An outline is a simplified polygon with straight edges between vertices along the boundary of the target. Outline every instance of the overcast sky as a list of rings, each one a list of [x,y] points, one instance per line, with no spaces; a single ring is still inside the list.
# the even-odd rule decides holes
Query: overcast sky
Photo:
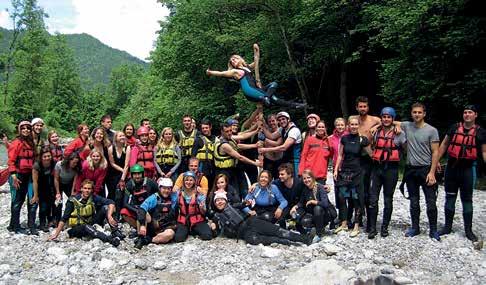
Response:
[[[163,20],[169,14],[168,10],[155,0],[37,0],[39,4],[49,16],[45,21],[50,33],[59,32],[64,34],[81,33],[90,34],[111,47],[125,51],[141,59],[147,59],[157,37],[156,32],[159,28],[158,21]],[[10,0],[0,0],[0,27],[12,29],[12,24],[7,9],[11,10]]]

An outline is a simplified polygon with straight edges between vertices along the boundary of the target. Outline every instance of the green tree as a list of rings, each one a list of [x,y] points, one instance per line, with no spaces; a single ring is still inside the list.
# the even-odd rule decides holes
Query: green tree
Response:
[[[37,0],[26,0],[19,1],[21,9],[19,16],[19,26],[21,29],[20,39],[14,57],[14,65],[15,71],[13,74],[10,97],[12,106],[9,111],[10,115],[17,121],[23,118],[30,118],[41,115],[45,110],[48,91],[48,87],[46,75],[48,70],[46,57],[48,42],[48,34],[45,28],[44,20],[45,14],[42,9],[37,4]]]
[[[115,117],[117,116],[122,108],[127,105],[129,97],[137,93],[138,86],[139,82],[143,75],[145,71],[140,65],[128,64],[123,64],[113,69],[110,78],[110,93],[111,93],[109,105],[107,112],[108,113]]]
[[[48,125],[60,128],[67,131],[73,131],[79,122],[79,116],[80,98],[82,93],[77,66],[74,59],[73,52],[67,45],[65,36],[57,34],[51,39],[49,54],[49,73],[50,93],[47,111],[45,115],[45,119]]]

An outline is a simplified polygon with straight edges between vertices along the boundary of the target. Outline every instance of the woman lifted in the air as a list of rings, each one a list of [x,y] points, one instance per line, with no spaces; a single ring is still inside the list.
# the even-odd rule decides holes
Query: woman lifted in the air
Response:
[[[274,94],[277,87],[277,82],[272,82],[263,88],[259,78],[258,67],[260,54],[259,53],[259,46],[255,44],[253,45],[254,55],[254,62],[248,65],[241,56],[235,54],[231,56],[228,62],[228,70],[224,71],[215,71],[208,68],[205,73],[209,76],[213,76],[231,78],[238,81],[244,94],[247,99],[253,102],[262,103],[266,106],[275,105],[297,108],[304,108],[305,104],[299,103],[291,102],[280,99]],[[251,71],[251,70],[255,70],[256,80]]]

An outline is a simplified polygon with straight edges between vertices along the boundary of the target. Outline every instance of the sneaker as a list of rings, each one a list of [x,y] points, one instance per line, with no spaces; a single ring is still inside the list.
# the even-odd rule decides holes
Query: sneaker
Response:
[[[42,225],[41,226],[40,224],[39,229],[44,232],[49,232],[49,226],[48,226],[44,224]]]
[[[441,236],[450,234],[452,231],[451,227],[445,226],[443,227],[439,230],[439,235]]]
[[[134,242],[134,247],[138,249],[142,249],[144,245],[147,245],[148,244],[146,239],[144,238],[146,237],[140,236],[139,237],[138,236]]]
[[[38,230],[34,227],[32,229],[31,227],[28,231],[29,236],[30,235],[34,235],[38,236],[39,234]]]
[[[133,239],[138,237],[138,234],[136,230],[131,230],[129,233],[128,237],[129,239]]]
[[[368,239],[374,239],[376,237],[377,233],[377,231],[375,230],[371,230],[368,234]]]
[[[388,237],[389,235],[388,229],[386,228],[384,228],[382,227],[380,235],[382,236],[380,237]]]
[[[349,236],[352,238],[353,238],[359,235],[360,231],[359,229],[353,229]]]
[[[473,242],[477,242],[478,240],[477,236],[471,231],[466,231],[465,234],[467,238],[468,239]]]
[[[29,231],[27,229],[20,227],[19,228],[13,229],[13,231],[15,234],[19,234],[28,235],[29,233]]]
[[[120,244],[120,239],[117,237],[112,238],[110,241],[110,245],[111,243],[114,247],[118,247]]]
[[[126,237],[119,229],[115,229],[117,230],[113,230],[111,233],[111,236],[119,238],[121,240],[122,240]]]
[[[429,237],[438,241],[442,240],[440,238],[440,237],[439,233],[436,231],[431,232],[429,233]]]
[[[416,236],[420,234],[420,231],[416,229],[412,228],[410,228],[406,231],[405,236],[408,237],[412,237]]]
[[[268,107],[271,106],[271,99],[269,97],[265,96],[262,98],[262,101],[264,105],[264,106]]]
[[[312,240],[312,244],[319,243],[321,240],[321,236],[320,238],[317,234]]]
[[[344,226],[342,225],[340,226],[333,231],[335,235],[336,234],[337,234],[342,231],[347,231],[348,229],[347,225]]]

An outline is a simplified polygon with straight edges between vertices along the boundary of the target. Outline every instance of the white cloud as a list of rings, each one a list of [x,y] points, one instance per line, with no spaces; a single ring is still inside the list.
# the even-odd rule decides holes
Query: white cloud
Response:
[[[142,59],[148,57],[150,52],[157,37],[156,32],[160,27],[158,21],[162,20],[169,14],[168,10],[155,0],[71,0],[77,14],[75,18],[74,28],[61,29],[59,32],[64,33],[87,33],[97,38],[110,46],[127,52]]]
[[[6,28],[7,29],[11,29],[13,28],[12,21],[8,12],[8,11],[5,10],[1,10],[0,13],[0,27]]]

